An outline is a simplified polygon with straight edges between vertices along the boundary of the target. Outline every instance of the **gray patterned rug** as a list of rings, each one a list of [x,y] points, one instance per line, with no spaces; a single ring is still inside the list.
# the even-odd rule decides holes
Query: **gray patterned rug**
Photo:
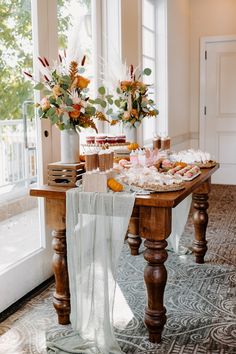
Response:
[[[236,239],[236,186],[227,186],[214,185],[210,197],[209,220],[207,233],[208,249],[205,264],[196,266],[193,255],[184,255],[180,256],[170,252],[166,264],[168,271],[168,280],[165,295],[165,305],[167,309],[167,322],[164,330],[162,343],[157,345],[151,344],[147,339],[147,331],[143,322],[146,294],[145,286],[143,280],[143,270],[145,263],[142,254],[137,257],[131,257],[127,245],[125,245],[122,253],[118,275],[118,283],[129,306],[134,315],[124,330],[115,329],[116,336],[122,349],[125,353],[136,353],[159,354],[176,353],[187,354],[194,353],[205,354],[210,353],[215,354],[236,353]],[[68,334],[71,330],[70,326],[61,326],[56,324],[56,315],[51,303],[54,286],[52,285],[40,295],[30,301],[21,309],[0,324],[0,354],[38,354],[46,353],[45,344],[45,332],[51,338]],[[188,247],[192,244],[193,233],[191,214],[183,236],[181,240],[181,244]]]

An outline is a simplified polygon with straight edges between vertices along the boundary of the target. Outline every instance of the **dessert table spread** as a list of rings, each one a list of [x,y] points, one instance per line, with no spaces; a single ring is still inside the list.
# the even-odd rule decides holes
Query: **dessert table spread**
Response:
[[[166,322],[166,309],[163,302],[165,287],[167,280],[167,271],[165,265],[168,255],[166,250],[167,240],[171,232],[172,214],[172,209],[192,193],[194,210],[193,219],[195,234],[195,239],[193,243],[193,252],[196,258],[196,263],[204,263],[204,257],[207,250],[206,231],[208,220],[208,195],[210,191],[211,181],[211,176],[219,167],[218,163],[215,167],[202,169],[200,175],[191,181],[185,182],[185,188],[181,190],[172,192],[164,192],[147,195],[137,195],[135,199],[135,203],[129,229],[130,232],[128,241],[131,249],[131,254],[137,255],[141,241],[141,237],[145,239],[144,245],[145,247],[144,257],[147,262],[144,272],[144,277],[147,290],[147,303],[144,320],[149,333],[149,341],[156,343],[160,342],[163,329]],[[55,277],[55,292],[53,296],[53,303],[58,315],[58,322],[65,325],[70,323],[70,297],[67,262],[66,233],[66,192],[70,187],[42,185],[44,186],[35,186],[30,189],[30,195],[37,197],[44,197],[46,201],[46,206],[47,224],[52,230],[52,244],[54,252],[53,259],[53,269]]]

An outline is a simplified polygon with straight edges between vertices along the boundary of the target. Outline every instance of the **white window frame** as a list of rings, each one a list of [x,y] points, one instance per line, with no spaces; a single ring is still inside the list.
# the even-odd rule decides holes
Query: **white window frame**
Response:
[[[155,7],[155,33],[156,37],[155,44],[155,58],[147,58],[155,61],[155,100],[157,104],[159,110],[159,114],[155,122],[154,128],[156,133],[160,135],[164,134],[168,134],[168,68],[167,45],[167,0],[149,0]],[[152,138],[150,138],[142,141],[144,145],[150,145],[152,141]],[[141,62],[143,63],[143,59],[145,56],[142,49],[141,52],[142,58]],[[141,28],[145,27],[142,22]],[[146,121],[148,125],[148,121],[146,120]],[[143,0],[142,5],[143,7]],[[143,49],[143,42],[142,47]]]
[[[144,59],[147,59],[153,62],[155,69],[154,76],[155,78],[153,83],[154,87],[154,97],[151,98],[153,98],[156,103],[157,101],[157,87],[156,83],[158,82],[157,69],[157,40],[155,40],[154,47],[155,45],[154,52],[154,56],[149,56],[144,53],[143,48],[144,47],[143,42],[143,31],[144,29],[150,32],[156,37],[157,35],[157,18],[156,14],[155,14],[154,23],[154,29],[151,29],[144,24],[143,22],[143,18],[142,17],[141,24],[141,61],[142,71],[144,68]],[[142,145],[149,145],[151,144],[153,139],[152,135],[157,132],[158,128],[158,123],[156,118],[153,125],[154,129],[149,138],[144,140],[144,126],[149,124],[148,119],[147,117],[143,122],[142,125]],[[156,13],[156,1],[154,0],[142,0],[142,12],[143,14],[144,1],[147,1],[151,3],[155,9]]]
[[[158,134],[167,134],[167,136],[169,132],[168,115],[168,42],[167,19],[167,0],[157,0],[156,2],[157,34],[156,38],[157,46],[156,45],[157,51],[156,57],[157,59],[156,67],[158,88],[157,91],[157,100],[159,109],[159,113],[157,121],[157,128]]]
[[[101,0],[101,16],[100,43],[101,41],[100,55],[102,59],[103,65],[100,66],[100,73],[102,72],[105,74],[101,76],[98,75],[98,82],[103,83],[103,79],[105,82],[106,87],[106,81],[110,79],[106,77],[105,71],[109,72],[109,69],[114,67],[114,56],[117,56],[116,61],[122,63],[121,54],[121,0]],[[118,125],[112,127],[107,124],[109,123],[104,123],[101,127],[102,131],[107,134],[116,134],[120,133],[121,127]]]

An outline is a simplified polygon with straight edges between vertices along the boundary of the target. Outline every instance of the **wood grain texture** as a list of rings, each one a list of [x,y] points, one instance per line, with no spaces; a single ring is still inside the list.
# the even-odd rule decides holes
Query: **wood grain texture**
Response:
[[[164,264],[167,258],[167,253],[165,249],[167,244],[166,239],[171,234],[171,227],[172,209],[193,192],[193,197],[195,210],[194,217],[195,236],[194,247],[194,252],[198,263],[204,262],[204,256],[207,249],[205,236],[208,219],[207,212],[208,204],[207,200],[210,189],[210,176],[220,167],[217,165],[210,169],[203,169],[201,175],[190,182],[186,182],[186,186],[184,190],[173,192],[158,193],[145,196],[137,196],[135,200],[135,206],[131,220],[130,229],[135,237],[141,236],[146,239],[145,244],[146,249],[144,254],[147,264],[144,272],[144,276],[147,289],[148,304],[145,313],[145,320],[149,333],[149,338],[151,342],[159,343],[161,339],[161,335],[166,319],[166,311],[163,303],[164,293],[167,277],[166,269]],[[53,245],[54,251],[53,262],[53,266],[56,282],[56,291],[54,295],[54,305],[58,314],[58,322],[64,324],[69,323],[70,301],[66,252],[65,224],[66,208],[65,204],[67,187],[41,186],[31,187],[30,196],[42,197],[46,198],[47,218],[48,224],[53,230]],[[133,252],[138,253],[140,239],[134,237],[133,242]],[[136,234],[139,229],[138,235]]]
[[[53,295],[53,305],[57,312],[58,318],[58,323],[63,325],[70,324],[70,300],[69,283],[68,276],[67,259],[66,236],[66,230],[64,229],[62,230],[54,230],[52,233],[53,239],[52,244],[54,252],[53,257],[53,261],[52,261],[55,278],[55,291]]]
[[[70,323],[70,302],[69,283],[68,279],[67,258],[66,233],[66,203],[65,199],[56,199],[46,198],[46,213],[47,223],[49,227],[53,229],[52,234],[52,247],[54,251],[52,262],[52,265],[55,278],[55,291],[53,297],[53,304],[57,312],[58,318],[58,323],[64,325]]]
[[[196,258],[196,263],[200,264],[204,263],[204,257],[207,251],[206,231],[208,223],[208,217],[207,210],[209,206],[208,199],[208,195],[210,191],[210,177],[207,181],[202,184],[199,188],[194,191],[193,196],[193,205],[195,210],[193,215],[193,219],[195,232],[195,238],[193,247],[193,251]]]
[[[141,237],[156,241],[166,239],[170,235],[171,231],[171,208],[157,207],[144,207],[143,205],[140,209],[140,221],[139,228]]]
[[[149,333],[149,338],[150,342],[157,343],[161,342],[161,334],[163,330],[164,326],[166,322],[166,309],[163,303],[165,286],[166,286],[167,276],[167,272],[164,263],[167,259],[168,255],[165,249],[168,243],[164,240],[158,241],[154,241],[146,240],[144,244],[146,247],[144,254],[144,258],[148,263],[144,271],[144,277],[146,285],[148,297],[148,304],[145,310],[145,314],[144,321],[148,329]]]
[[[219,163],[215,167],[201,170],[201,174],[193,180],[185,183],[185,189],[179,191],[171,192],[157,193],[149,195],[143,196],[137,196],[135,202],[136,207],[137,206],[172,207],[176,206],[204,182],[219,168]],[[30,187],[30,195],[38,197],[49,197],[57,199],[66,199],[66,192],[70,187],[54,186],[50,186],[46,185],[42,186],[36,186],[38,185]]]
[[[139,249],[142,242],[142,240],[140,236],[139,225],[139,219],[140,221],[139,212],[139,207],[134,206],[131,218],[129,224],[128,229],[127,240],[131,251],[131,255],[135,256],[139,255]]]

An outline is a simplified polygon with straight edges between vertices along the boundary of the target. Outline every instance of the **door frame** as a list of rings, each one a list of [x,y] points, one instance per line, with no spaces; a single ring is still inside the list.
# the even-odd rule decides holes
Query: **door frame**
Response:
[[[223,36],[214,36],[202,37],[200,40],[200,79],[199,102],[199,148],[204,151],[205,151],[205,116],[206,96],[206,64],[205,53],[207,46],[207,44],[211,43],[224,42],[236,41],[236,35],[225,35]]]
[[[53,253],[51,245],[51,239],[50,235],[51,231],[47,226],[45,220],[46,213],[45,208],[45,204],[43,200],[38,201],[40,235],[41,245],[25,256],[9,266],[1,272],[0,276],[1,280],[0,295],[0,312],[4,310],[41,283],[51,277],[53,273],[51,263]],[[56,58],[58,52],[57,45],[57,0],[31,0],[31,10],[32,32],[33,45],[32,50],[34,65],[34,79],[39,80],[39,71],[36,64],[39,56],[44,56],[51,60]],[[37,153],[38,181],[40,184],[45,183],[47,171],[47,164],[53,160],[55,153],[58,149],[59,141],[55,139],[53,130],[50,122],[36,118],[37,132]],[[49,138],[44,133],[46,129],[49,133]]]

